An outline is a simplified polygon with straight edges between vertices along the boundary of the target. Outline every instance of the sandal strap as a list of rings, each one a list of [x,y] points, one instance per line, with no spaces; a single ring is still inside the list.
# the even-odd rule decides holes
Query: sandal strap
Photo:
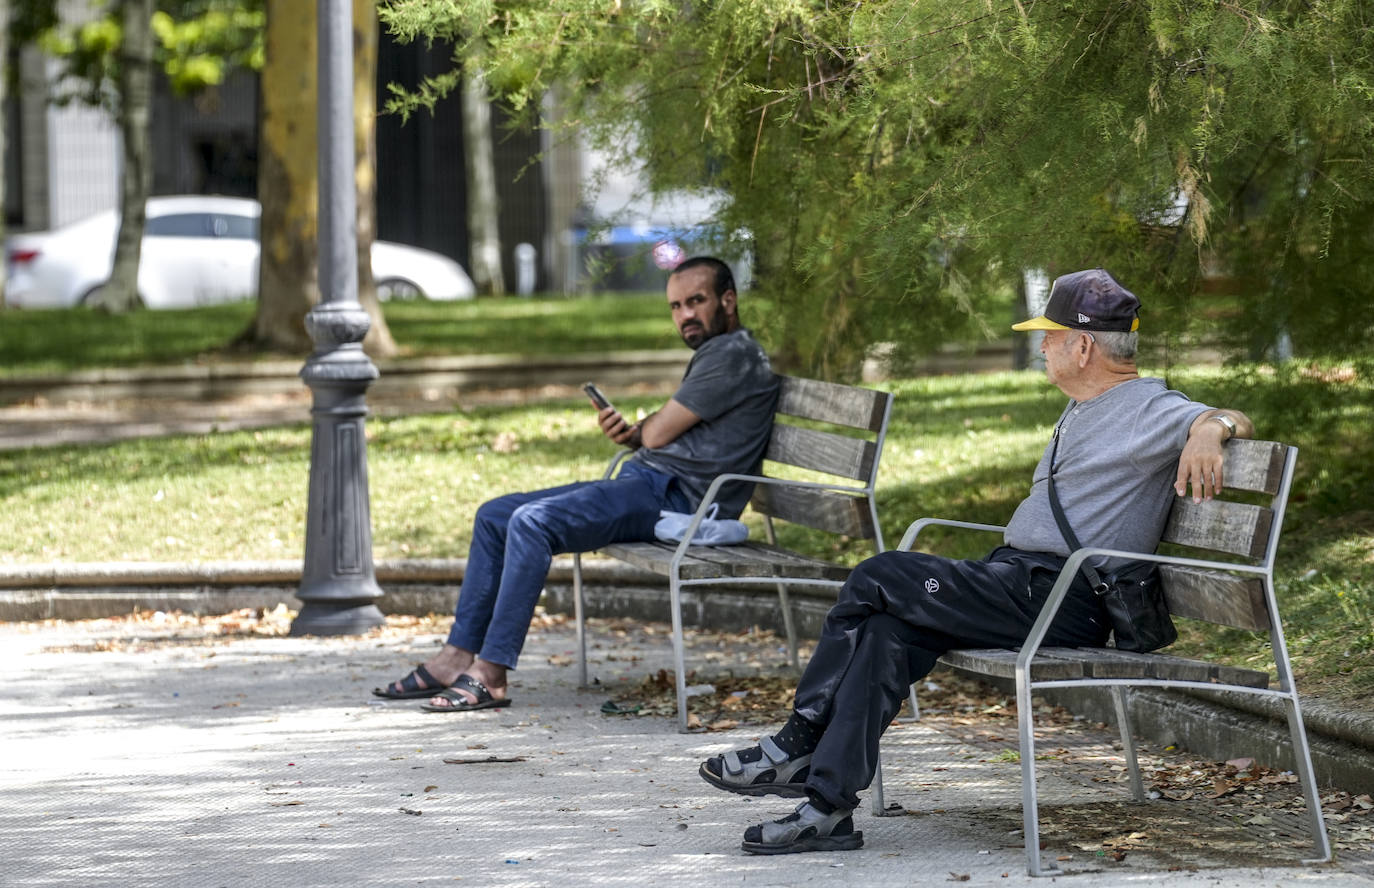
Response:
[[[494,698],[487,687],[481,681],[464,672],[451,684],[449,689],[460,689],[467,690],[475,696],[475,703],[486,703]]]
[[[786,763],[791,757],[778,746],[771,736],[766,736],[760,740],[759,745],[767,758],[773,765],[780,765]]]
[[[838,808],[829,814],[823,814],[808,801],[800,803],[792,814],[780,820],[761,824],[761,834],[763,842],[769,844],[783,844],[795,842],[810,830],[814,830],[813,835],[819,838],[825,838],[831,836],[839,824],[850,817],[852,813],[851,809]]]

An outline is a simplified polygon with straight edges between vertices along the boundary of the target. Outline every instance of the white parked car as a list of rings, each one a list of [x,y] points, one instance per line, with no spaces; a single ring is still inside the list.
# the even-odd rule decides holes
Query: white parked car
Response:
[[[147,308],[186,308],[255,298],[258,284],[260,204],[255,200],[210,196],[151,197],[147,202],[147,222],[142,244],[138,282],[139,295]],[[6,242],[7,281],[5,287],[6,302],[13,307],[59,308],[83,305],[110,277],[119,216],[113,209],[53,231],[12,235]],[[377,240],[371,250],[373,276],[381,299],[422,298],[447,301],[473,298],[476,289],[460,265],[450,258],[428,250]]]

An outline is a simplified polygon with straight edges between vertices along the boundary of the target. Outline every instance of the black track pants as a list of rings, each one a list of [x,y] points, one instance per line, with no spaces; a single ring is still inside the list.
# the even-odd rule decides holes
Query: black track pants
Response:
[[[835,806],[857,807],[857,792],[869,786],[876,770],[880,736],[896,714],[910,684],[930,672],[941,653],[952,648],[1018,647],[1028,634],[1064,561],[1057,556],[999,548],[983,560],[951,560],[921,553],[889,552],[864,561],[851,573],[826,619],[820,640],[797,688],[795,707],[799,716],[826,727],[813,756],[807,788]],[[1045,644],[1060,646],[1102,645],[1108,634],[1108,624],[1085,580],[1077,579],[1050,629]]]

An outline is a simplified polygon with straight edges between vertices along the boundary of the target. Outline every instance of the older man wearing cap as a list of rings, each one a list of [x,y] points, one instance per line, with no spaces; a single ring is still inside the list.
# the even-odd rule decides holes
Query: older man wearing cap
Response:
[[[708,758],[699,768],[701,777],[721,790],[752,796],[771,794],[805,799],[790,816],[746,829],[742,850],[762,854],[857,849],[864,843],[851,818],[858,792],[870,784],[876,769],[880,737],[900,707],[908,686],[929,672],[943,651],[966,647],[1016,647],[1024,641],[1070,549],[1050,507],[1047,480],[1051,474],[1068,523],[1083,545],[1149,553],[1157,547],[1173,495],[1207,499],[1222,488],[1222,443],[1230,437],[1251,437],[1254,426],[1243,413],[1196,404],[1158,379],[1139,376],[1135,364],[1139,301],[1103,269],[1091,269],[1058,277],[1043,315],[1013,326],[1017,330],[1045,330],[1042,346],[1048,379],[1070,398],[1054,429],[1054,439],[1035,469],[1029,492],[1007,524],[1003,545],[979,560],[955,560],[915,552],[888,552],[860,563],[844,585],[796,691],[793,714],[782,729],[753,747]],[[1110,625],[1085,578],[1079,577],[1052,625],[1045,645],[1103,646]]]

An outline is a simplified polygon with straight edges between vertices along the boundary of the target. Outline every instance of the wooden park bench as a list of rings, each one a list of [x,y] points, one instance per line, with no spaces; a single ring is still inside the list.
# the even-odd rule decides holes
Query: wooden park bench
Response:
[[[1054,688],[1103,687],[1111,690],[1133,795],[1138,803],[1145,799],[1128,712],[1128,689],[1136,687],[1224,690],[1277,698],[1285,708],[1309,824],[1320,863],[1331,858],[1306,735],[1274,591],[1273,570],[1297,449],[1278,443],[1234,438],[1226,444],[1223,498],[1195,505],[1189,497],[1174,500],[1162,541],[1190,550],[1190,555],[1129,553],[1099,548],[1080,548],[1069,557],[1024,645],[1019,649],[951,650],[940,659],[946,665],[985,676],[1015,680],[1022,777],[1024,834],[1029,873],[1035,877],[1056,872],[1042,865],[1038,824],[1033,692]],[[1157,562],[1171,615],[1268,634],[1279,687],[1270,688],[1268,673],[1154,652],[1143,654],[1104,648],[1041,647],[1046,632],[1084,558],[1095,556],[1116,556]],[[940,525],[1001,533],[1004,527],[928,518],[912,523],[899,544],[908,551],[923,527]],[[874,813],[885,811],[880,773],[872,800]],[[1263,506],[1243,501],[1245,493],[1262,495]]]
[[[776,544],[774,518],[854,539],[873,539],[877,553],[885,549],[873,496],[893,395],[868,389],[780,375],[781,389],[765,460],[818,473],[822,480],[800,481],[765,475],[722,474],[710,485],[681,543],[644,542],[615,544],[601,549],[601,553],[668,578],[679,725],[684,732],[688,726],[685,659],[682,625],[682,589],[713,585],[770,584],[776,585],[792,666],[797,666],[797,640],[787,591],[789,586],[841,586],[850,568],[787,550]],[[750,481],[756,486],[749,506],[763,517],[767,541],[715,547],[688,544],[726,481]],[[574,604],[582,685],[588,682],[580,555],[574,555]],[[631,451],[623,451],[611,461],[604,476],[610,478]],[[805,421],[805,426],[788,422],[786,418]]]

